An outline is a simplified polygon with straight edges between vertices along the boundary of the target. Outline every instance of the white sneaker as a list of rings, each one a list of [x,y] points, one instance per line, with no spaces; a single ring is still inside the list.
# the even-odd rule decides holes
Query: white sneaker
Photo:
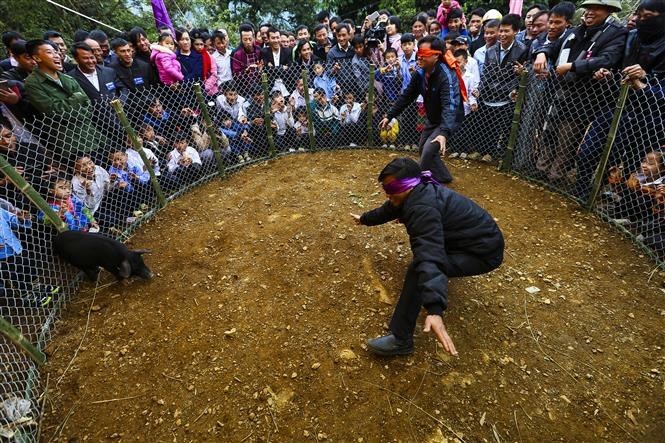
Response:
[[[389,148],[391,149],[395,149],[397,147],[393,144],[390,144]]]
[[[249,155],[250,154],[246,153],[244,155],[245,161],[249,162],[253,160],[252,159]]]
[[[349,146],[352,147],[357,147],[358,145],[354,143],[350,143]]]
[[[294,152],[297,151],[293,148],[290,148],[289,147],[288,152]]]
[[[380,147],[385,148],[389,147],[386,145],[388,144],[384,144]]]
[[[245,159],[244,158],[241,154],[238,154],[237,157],[238,162],[240,163],[244,163]]]
[[[461,153],[459,156],[460,159],[466,159],[468,156],[468,154],[466,153]]]
[[[460,154],[456,152],[454,152],[450,154],[450,158],[456,158],[460,156]]]
[[[298,148],[298,151],[301,152],[305,152],[305,149],[303,148]]]

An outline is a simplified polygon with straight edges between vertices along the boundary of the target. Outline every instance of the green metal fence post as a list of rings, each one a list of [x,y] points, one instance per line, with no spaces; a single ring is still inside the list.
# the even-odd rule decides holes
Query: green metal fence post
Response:
[[[310,102],[311,98],[309,94],[309,76],[308,69],[302,69],[302,76],[304,91],[304,96],[306,103],[306,111],[308,126],[308,130],[309,146],[310,150],[315,150],[315,146],[314,127],[313,123],[312,112]]]
[[[268,84],[268,79],[267,75],[264,71],[262,74],[262,86],[264,97],[264,122],[266,129],[266,135],[268,140],[270,153],[270,157],[274,157],[276,155],[276,151],[274,137],[273,132],[271,115],[270,110],[270,100]]]
[[[225,165],[219,145],[217,137],[217,129],[213,123],[207,105],[203,96],[201,86],[199,83],[194,83],[194,90],[205,124],[206,132],[210,138],[212,149],[214,153],[220,176],[224,178],[225,172]]]
[[[369,82],[368,86],[367,119],[367,143],[368,147],[375,147],[373,129],[374,108],[375,102],[374,95],[374,86],[375,70],[376,68],[374,64],[370,64],[369,69]]]
[[[605,175],[610,153],[613,147],[616,137],[621,116],[623,112],[630,87],[630,84],[623,84],[621,87],[610,129],[607,138],[605,146],[594,176],[590,195],[585,206],[588,211],[592,211],[602,185],[602,181]]]
[[[150,180],[158,200],[159,207],[164,207],[166,204],[166,200],[156,176],[151,163],[148,159],[138,138],[134,130],[131,126],[124,112],[121,102],[116,99],[111,102],[111,104],[117,114],[122,125],[131,140],[135,150],[137,151],[150,175]]]
[[[520,77],[512,123],[511,129],[505,153],[502,160],[500,168],[501,171],[507,171],[511,170],[514,156],[514,149],[517,143],[519,133],[519,129],[521,120],[522,108],[525,100],[526,90],[528,82],[528,72],[524,70]]]
[[[18,190],[22,192],[29,200],[43,212],[46,219],[50,223],[54,225],[58,232],[63,232],[68,230],[67,226],[64,222],[44,199],[12,166],[8,161],[4,155],[0,155],[0,170]]]

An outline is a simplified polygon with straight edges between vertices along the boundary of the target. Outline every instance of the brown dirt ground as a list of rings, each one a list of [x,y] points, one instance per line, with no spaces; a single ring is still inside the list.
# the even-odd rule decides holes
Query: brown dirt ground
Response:
[[[383,333],[411,256],[404,228],[394,223],[372,228],[354,226],[348,214],[378,207],[384,198],[374,178],[395,152],[346,151],[292,156],[251,167],[224,180],[211,182],[173,202],[135,235],[130,243],[153,250],[147,261],[157,276],[153,281],[111,286],[97,293],[86,337],[80,351],[60,383],[55,386],[80,343],[92,301],[92,286],[84,287],[66,311],[50,350],[50,381],[42,434],[46,440],[69,441],[139,440],[144,441],[454,441],[661,441],[665,433],[662,274],[621,236],[565,199],[478,163],[450,160],[456,179],[453,188],[473,198],[495,216],[507,239],[505,265],[488,275],[452,281],[450,307],[444,319],[461,355],[457,360],[442,355],[432,337],[417,330],[415,355],[387,360],[368,355],[364,341]],[[541,289],[536,294],[525,291],[532,285]]]

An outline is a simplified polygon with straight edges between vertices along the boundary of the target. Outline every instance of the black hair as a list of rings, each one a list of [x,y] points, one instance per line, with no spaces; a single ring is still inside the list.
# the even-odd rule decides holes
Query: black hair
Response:
[[[386,177],[391,176],[397,179],[420,177],[422,171],[417,162],[412,159],[405,157],[399,157],[394,159],[383,168],[378,177],[378,181],[382,182]]]
[[[337,23],[341,22],[342,19],[340,17],[336,16],[333,16],[329,18],[329,23]]]
[[[469,55],[467,51],[467,50],[462,49],[458,49],[453,52],[453,56],[456,57],[462,56],[465,60],[467,60]]]
[[[89,36],[89,32],[85,30],[81,29],[77,29],[74,33],[73,38],[74,43],[78,42],[82,42],[86,40]]]
[[[500,25],[501,24],[499,20],[497,19],[491,19],[493,20],[488,20],[484,25],[483,27],[484,29],[489,28],[498,28]]]
[[[520,28],[521,22],[521,18],[519,15],[515,14],[506,14],[502,19],[500,23],[501,26],[505,26],[508,25],[512,27],[515,32],[518,32]]]
[[[350,26],[346,23],[339,23],[336,29],[336,33],[340,33],[338,32],[342,29],[346,29],[349,34],[351,31]]]
[[[486,13],[487,11],[483,8],[474,8],[469,15],[469,18],[473,16],[474,15],[476,15],[482,18]]]
[[[427,35],[420,39],[418,43],[418,47],[425,43],[430,43],[430,48],[434,50],[438,50],[444,52],[445,52],[445,43],[437,36],[431,35]]]
[[[89,35],[88,37],[100,43],[104,42],[108,40],[108,36],[107,35],[104,31],[97,29],[90,31]]]
[[[167,25],[159,25],[161,26],[157,27],[157,31],[161,34],[167,32],[165,31],[169,31],[172,29]]]
[[[130,44],[127,40],[120,38],[116,38],[112,40],[110,44],[113,51],[115,51],[120,47],[122,47]]]
[[[539,3],[535,3],[531,5],[526,9],[525,13],[527,13],[532,10],[537,8],[538,9],[542,11],[542,10],[546,10],[548,9],[547,6],[544,5]]]
[[[316,21],[319,22],[323,22],[326,18],[330,18],[330,12],[326,10],[321,10],[323,11],[318,12],[316,16]]]
[[[253,26],[249,23],[244,23],[239,26],[239,32],[240,36],[243,32],[251,32],[253,36],[255,31]]]
[[[541,10],[532,17],[533,22],[534,21],[544,15],[546,15],[549,19],[550,11],[548,10]]]
[[[416,17],[414,21],[414,22],[416,21],[420,22],[425,25],[427,25],[428,17],[427,13],[419,13]]]
[[[388,47],[384,52],[384,57],[391,53],[396,54],[394,55],[398,56],[397,50],[396,49],[392,47]]]
[[[411,33],[405,33],[403,34],[402,35],[400,41],[402,43],[415,42],[415,36]]]
[[[304,29],[309,31],[309,28],[305,25],[300,25],[296,27],[294,31],[297,36],[297,34],[298,32]],[[320,25],[323,26],[325,27],[325,25]]]
[[[295,50],[296,57],[300,57],[300,53],[303,47],[308,44],[311,46],[311,43],[307,40],[305,39],[301,39],[300,41],[299,39],[296,45]]]
[[[315,87],[313,91],[313,94],[326,95],[324,89],[320,87]]]
[[[227,82],[223,85],[223,91],[221,91],[225,94],[227,92],[232,91],[236,92],[237,90],[235,82],[231,81]]]
[[[431,9],[426,11],[427,16],[432,18],[436,18],[437,13],[436,9]]]
[[[576,8],[572,2],[566,1],[562,1],[564,2],[559,3],[552,8],[550,12],[551,15],[556,15],[565,18],[568,22],[572,21]],[[665,4],[661,0],[660,4]]]
[[[355,26],[355,24],[353,20],[349,18],[342,20],[341,24],[342,23],[345,23],[352,27],[353,29]]]
[[[447,22],[448,22],[453,19],[460,19],[463,17],[463,13],[462,9],[458,8],[455,8],[451,9],[447,16],[446,21]]]
[[[180,41],[185,33],[187,33],[191,41],[191,36],[190,31],[184,28],[179,27],[175,29],[175,35],[176,41]]]
[[[73,57],[76,57],[78,49],[92,53],[93,51],[91,47],[87,44],[83,42],[77,42],[72,45],[71,49],[71,53]]]
[[[35,39],[26,42],[26,51],[28,55],[33,56],[37,54],[39,49],[39,47],[46,45],[53,47],[51,43],[47,40],[43,39]]]
[[[48,40],[51,38],[55,38],[62,37],[61,33],[57,32],[59,31],[52,30],[48,30],[44,32],[43,36],[43,40]]]
[[[276,98],[284,95],[278,89],[271,91],[270,98],[272,100]]]
[[[264,22],[265,23],[261,23],[258,28],[259,28],[259,30],[264,27],[268,27],[269,28],[274,26],[270,23]]]
[[[327,28],[326,25],[322,24],[318,24],[314,29],[314,36],[319,31],[323,29],[325,29],[327,32]]]
[[[176,143],[185,140],[188,144],[189,142],[189,135],[184,131],[177,131],[172,135],[171,139],[172,143]]]
[[[212,36],[213,42],[215,39],[226,40],[227,38],[227,37],[225,33],[221,31],[217,30],[213,32]]]
[[[397,33],[401,32],[401,21],[399,17],[395,16],[390,16],[388,20],[388,23],[396,26],[396,29]]]
[[[444,41],[451,41],[459,37],[460,37],[461,34],[457,31],[451,31],[444,37]]]
[[[267,31],[268,35],[276,33],[280,33],[280,30],[273,26],[270,26]]]
[[[161,44],[166,38],[170,38],[173,39],[173,36],[169,33],[163,33],[159,35],[158,39],[158,43],[160,43]]]
[[[10,50],[13,56],[15,57],[23,55],[27,53],[26,45],[26,41],[21,39],[14,41],[10,46]]]
[[[138,27],[134,27],[129,31],[128,36],[130,42],[135,46],[137,45],[139,38],[139,37],[144,36],[143,37],[147,38],[147,34],[146,33],[142,28]]]
[[[660,12],[661,14],[665,13],[665,2],[662,0],[642,0],[637,8],[637,11],[646,10],[657,12]]]
[[[24,38],[18,32],[14,31],[7,31],[2,33],[2,41],[3,45],[7,48],[9,48],[12,42],[16,40],[21,40]]]
[[[387,9],[382,9],[377,11],[379,14],[380,15],[385,15],[389,16],[389,17],[393,15],[391,11]]]

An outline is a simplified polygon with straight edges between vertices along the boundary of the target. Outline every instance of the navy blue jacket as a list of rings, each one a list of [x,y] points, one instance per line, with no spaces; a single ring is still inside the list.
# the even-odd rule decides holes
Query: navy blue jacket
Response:
[[[447,308],[448,290],[448,277],[445,270],[449,268],[448,254],[463,253],[484,258],[488,261],[496,261],[496,266],[500,264],[503,256],[504,240],[501,232],[491,215],[471,200],[445,187],[430,183],[415,186],[401,207],[394,207],[388,200],[383,206],[361,215],[361,223],[368,226],[379,225],[398,218],[405,226],[409,236],[413,259],[412,265],[418,275],[418,284],[423,300],[423,305],[429,314],[440,314]]]
[[[455,72],[443,63],[438,63],[432,73],[427,83],[425,79],[425,72],[421,67],[412,74],[410,82],[407,87],[397,100],[387,115],[388,119],[394,118],[401,114],[407,106],[416,100],[419,95],[423,95],[427,119],[430,126],[438,126],[442,135],[450,137],[464,118],[464,112],[459,83]]]

